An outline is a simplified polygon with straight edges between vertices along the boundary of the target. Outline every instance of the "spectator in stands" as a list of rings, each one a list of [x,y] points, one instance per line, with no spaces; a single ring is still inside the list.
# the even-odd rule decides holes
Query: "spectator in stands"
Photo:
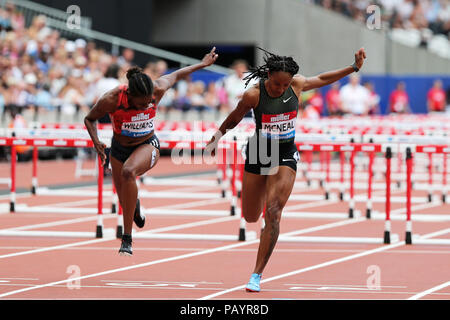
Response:
[[[309,91],[309,95],[303,103],[305,106],[303,112],[302,110],[301,118],[306,119],[316,119],[320,118],[323,108],[323,98],[321,94],[317,89],[314,89]]]
[[[199,80],[192,83],[192,86],[190,86],[190,90],[188,95],[189,97],[189,103],[192,109],[197,110],[200,115],[201,116],[202,116],[204,111],[207,110],[206,102],[205,101],[204,96],[205,90],[205,86],[204,82]]]
[[[240,59],[234,61],[231,67],[233,69],[234,73],[228,76],[224,80],[224,87],[228,95],[228,107],[229,111],[233,110],[237,105],[238,102],[241,98],[246,88],[245,81],[242,79],[245,77],[245,73],[248,72],[248,65],[246,61]],[[253,113],[249,112],[245,117],[251,117]],[[249,87],[256,82],[252,81],[251,83],[248,83],[247,87]]]
[[[79,119],[80,111],[86,114],[89,110],[89,107],[85,103],[84,97],[83,84],[82,71],[78,69],[74,69],[69,76],[68,81],[65,87],[61,89],[58,96],[61,100],[61,116],[67,120],[70,119],[75,122]]]
[[[313,94],[310,97],[307,102],[307,107],[311,107],[315,109],[320,116],[324,110],[324,100],[322,95],[318,89],[314,89],[312,90],[311,90]]]
[[[118,64],[111,64],[104,75],[104,77],[100,79],[96,82],[94,98],[93,104],[95,104],[102,95],[118,86],[121,82],[118,80],[120,67]],[[111,123],[109,115],[105,115],[104,117],[99,119],[99,123]]]
[[[440,80],[435,80],[433,84],[433,87],[428,91],[427,96],[427,104],[428,112],[445,112],[446,110],[446,94],[442,87],[442,81]]]
[[[32,21],[31,25],[28,29],[28,37],[34,40],[43,39],[48,35],[51,34],[51,30],[47,25],[46,20],[47,22],[47,19],[45,15],[39,15],[35,17],[34,17]]]
[[[43,114],[51,112],[53,112],[55,109],[52,96],[50,92],[50,87],[48,84],[44,84],[42,87],[37,90],[35,97],[34,103],[38,110],[37,114]],[[36,117],[35,120],[37,120]]]
[[[366,9],[371,3],[381,7],[382,21],[391,28],[412,29],[418,29],[424,32],[429,30],[435,34],[441,34],[448,35],[450,31],[450,1],[446,0],[379,0],[375,1],[363,0],[308,0],[325,8],[352,18],[362,23],[366,23]],[[426,46],[428,41],[431,37],[422,35],[422,46]]]
[[[5,88],[3,84],[3,82],[0,78],[0,125],[2,125],[4,120],[5,102]]]
[[[447,35],[450,31],[450,3],[446,0],[432,0],[428,7],[428,9],[426,13],[426,17],[429,23],[428,28],[432,30],[436,34],[443,34]]]
[[[149,76],[153,79],[157,79],[163,75],[167,72],[168,66],[166,61],[160,59],[153,63],[149,64],[149,68],[146,70]]]
[[[360,77],[356,73],[350,74],[350,79],[349,83],[343,86],[340,90],[340,100],[341,98],[343,112],[347,114],[360,115],[367,115],[369,111],[369,92],[365,87],[360,84]]]
[[[364,87],[368,90],[369,94],[369,103],[368,101],[369,106],[369,110],[368,114],[371,115],[380,114],[380,109],[379,105],[380,101],[380,96],[376,93],[374,85],[372,82],[368,81],[364,83]]]
[[[389,107],[390,113],[410,113],[409,98],[409,97],[406,91],[406,86],[404,82],[400,81],[399,83],[398,81],[396,88],[391,94],[389,98]]]
[[[216,112],[216,119],[218,118],[219,112],[221,108],[221,105],[220,92],[218,92],[216,82],[212,81],[210,81],[207,86],[207,90],[204,94],[204,99],[205,105],[208,109]]]
[[[27,127],[27,124],[24,118],[21,113],[22,113],[22,109],[16,107],[12,107],[9,109],[10,117],[10,121],[8,127],[10,129],[23,129]],[[30,146],[15,146],[16,149],[18,161],[26,161],[30,159],[31,159],[31,155],[32,151]]]
[[[176,99],[177,92],[175,88],[172,88],[168,89],[163,97],[159,102],[157,107],[159,112],[159,114],[164,114],[164,118],[167,120],[169,116],[169,112],[173,109]]]
[[[333,117],[336,116],[341,116],[345,113],[344,112],[342,108],[342,105],[339,92],[340,85],[339,82],[336,82],[331,85],[331,89],[327,91],[325,98],[328,114],[328,115]]]
[[[124,48],[122,52],[122,54],[117,60],[117,62],[119,66],[127,68],[134,65],[134,55],[135,57],[134,50],[133,50],[129,48]]]

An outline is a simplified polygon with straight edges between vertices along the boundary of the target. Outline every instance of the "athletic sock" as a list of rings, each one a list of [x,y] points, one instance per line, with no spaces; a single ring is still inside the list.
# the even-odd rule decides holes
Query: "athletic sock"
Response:
[[[123,240],[131,242],[132,240],[132,236],[129,234],[123,234],[122,236],[122,240]]]

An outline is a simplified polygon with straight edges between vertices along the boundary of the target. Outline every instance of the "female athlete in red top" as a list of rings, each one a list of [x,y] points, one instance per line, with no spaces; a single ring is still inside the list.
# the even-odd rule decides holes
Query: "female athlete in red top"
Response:
[[[84,122],[96,149],[104,165],[106,158],[105,150],[106,145],[99,140],[95,122],[107,114],[110,115],[113,128],[113,136],[111,144],[111,163],[113,180],[116,188],[120,204],[123,208],[124,228],[124,233],[122,237],[122,244],[118,254],[125,255],[132,255],[131,238],[133,219],[139,227],[143,227],[146,217],[140,215],[136,178],[152,168],[157,162],[159,158],[159,142],[154,132],[154,119],[157,105],[166,91],[178,81],[193,72],[211,65],[215,62],[218,57],[214,47],[203,59],[200,63],[179,69],[169,74],[162,76],[154,81],[139,68],[135,67],[127,71],[128,85],[122,85],[104,94],[85,117]]]

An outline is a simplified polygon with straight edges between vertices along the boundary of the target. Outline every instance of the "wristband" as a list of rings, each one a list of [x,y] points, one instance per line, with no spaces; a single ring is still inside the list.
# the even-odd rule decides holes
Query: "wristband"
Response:
[[[359,70],[359,69],[356,65],[356,63],[354,63],[350,66],[354,69],[354,72],[358,72]]]

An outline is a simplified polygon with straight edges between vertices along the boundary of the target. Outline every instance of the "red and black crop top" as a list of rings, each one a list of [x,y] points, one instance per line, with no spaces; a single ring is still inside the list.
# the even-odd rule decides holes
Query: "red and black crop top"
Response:
[[[117,104],[117,108],[115,112],[109,113],[113,128],[114,133],[130,137],[139,137],[147,135],[153,132],[154,128],[154,118],[156,114],[156,107],[152,102],[147,109],[141,110],[131,109],[128,103],[127,90],[127,85],[121,85]]]

